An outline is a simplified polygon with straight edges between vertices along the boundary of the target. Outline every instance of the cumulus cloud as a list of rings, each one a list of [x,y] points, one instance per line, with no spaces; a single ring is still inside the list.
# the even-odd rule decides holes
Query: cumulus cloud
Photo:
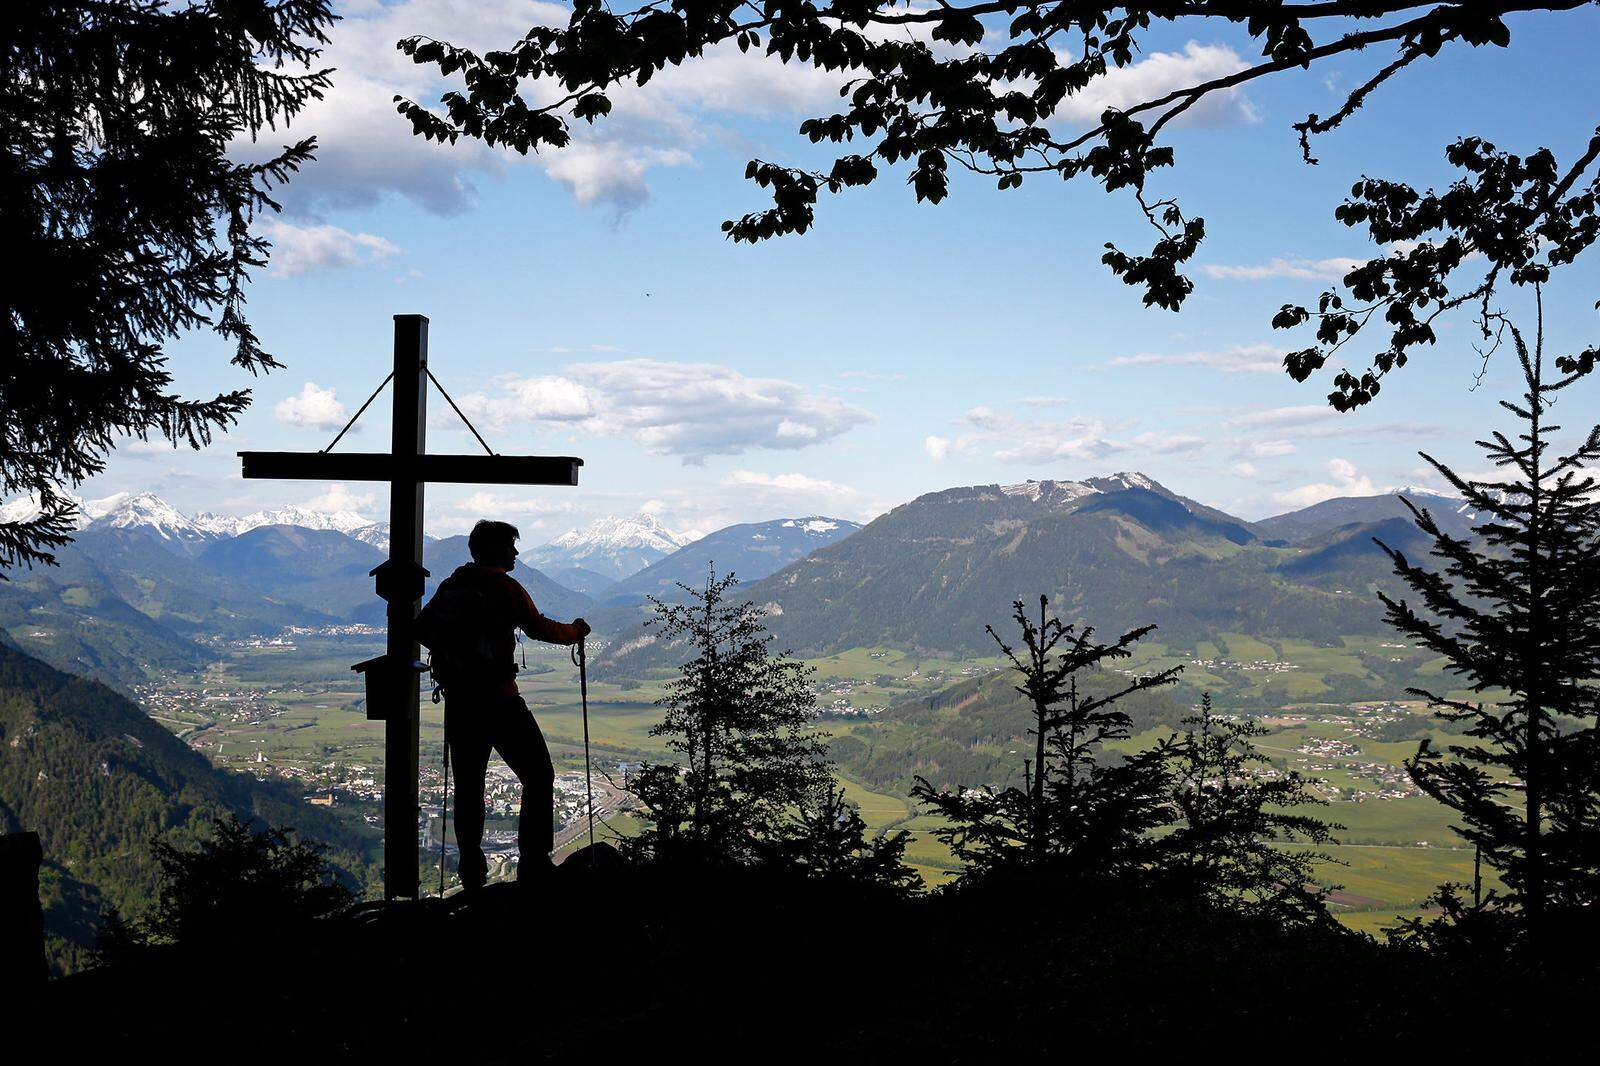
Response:
[[[1264,264],[1233,265],[1213,264],[1202,266],[1202,272],[1209,277],[1222,280],[1244,280],[1249,281],[1279,279],[1326,281],[1338,281],[1366,260],[1346,257],[1337,257],[1313,260],[1301,257],[1276,257]]]
[[[1224,350],[1171,353],[1140,353],[1113,357],[1107,365],[1113,366],[1201,366],[1229,373],[1280,373],[1287,349],[1262,344],[1230,347]]]
[[[475,490],[468,492],[449,486],[440,486],[438,490],[430,489],[427,502],[427,523],[430,530],[441,535],[467,532],[476,521],[487,518],[512,522],[521,531],[523,548],[543,542],[544,536],[537,535],[550,529],[550,517],[580,515],[586,518],[597,501],[597,494],[589,493],[581,500],[544,495],[529,491],[507,490],[503,491]]]
[[[396,194],[440,214],[460,212],[473,202],[478,184],[523,166],[536,167],[567,188],[578,201],[623,214],[648,200],[650,172],[689,164],[704,147],[736,139],[724,125],[728,118],[790,119],[836,109],[843,74],[778,60],[755,48],[743,54],[731,40],[713,47],[692,61],[660,71],[646,86],[618,85],[610,90],[614,111],[600,124],[573,123],[571,145],[525,158],[466,139],[453,145],[424,142],[394,110],[395,94],[435,107],[443,90],[460,87],[460,76],[441,80],[435,67],[414,64],[395,48],[396,41],[411,34],[437,38],[480,51],[509,46],[534,26],[565,26],[571,7],[545,0],[348,0],[319,64],[335,68],[333,90],[298,117],[290,133],[319,138],[318,157],[285,190],[289,208],[313,213],[330,208],[366,206]],[[1106,107],[1126,107],[1150,97],[1243,69],[1247,62],[1229,46],[1189,43],[1179,52],[1156,52],[1125,68],[1113,70],[1061,104],[1059,115],[1072,123],[1094,124]],[[1188,126],[1219,126],[1258,121],[1257,113],[1241,90],[1211,93],[1175,121]],[[523,86],[531,105],[551,103],[562,89],[542,81]],[[869,29],[869,33],[928,37],[929,27]],[[941,57],[971,50],[930,42]],[[240,156],[258,158],[267,150],[241,143]]]
[[[1145,432],[1131,438],[1127,443],[1130,448],[1147,454],[1160,455],[1191,454],[1204,448],[1211,442],[1209,438],[1197,435],[1162,432]]]
[[[581,202],[624,213],[649,199],[648,172],[690,163],[696,150],[722,136],[716,124],[722,116],[786,116],[833,106],[840,77],[799,64],[784,64],[755,51],[740,53],[732,42],[711,49],[699,60],[660,72],[646,87],[614,86],[612,116],[594,127],[575,122],[572,143],[565,149],[524,157],[468,139],[441,145],[413,136],[409,122],[397,114],[391,99],[397,94],[432,107],[445,89],[461,87],[459,76],[440,80],[435,67],[414,64],[394,47],[399,39],[413,35],[433,37],[478,50],[507,47],[534,26],[565,26],[571,7],[542,0],[402,0],[389,4],[358,0],[343,5],[319,65],[335,67],[334,87],[323,100],[311,103],[293,125],[293,135],[319,137],[318,161],[301,172],[285,191],[289,208],[314,213],[325,209],[368,206],[389,195],[400,195],[435,213],[453,214],[472,204],[478,184],[521,166],[538,167]],[[531,104],[551,103],[561,89],[541,81],[524,87]],[[240,156],[255,158],[266,150],[240,144]]]
[[[713,455],[735,455],[757,449],[793,450],[828,441],[874,418],[867,410],[784,379],[750,377],[723,365],[634,359],[569,365],[560,376],[500,379],[495,394],[473,394],[462,398],[462,408],[493,423],[528,422],[569,426],[591,435],[625,437],[658,454],[675,455],[694,465]]]
[[[1360,473],[1353,463],[1345,459],[1335,458],[1328,462],[1326,468],[1332,481],[1311,483],[1273,495],[1274,501],[1289,508],[1301,508],[1333,498],[1351,496],[1372,496],[1380,492],[1369,477]]]
[[[1252,463],[1248,461],[1241,461],[1234,464],[1230,467],[1230,473],[1237,477],[1253,479],[1260,475],[1259,469]]]
[[[1213,442],[1207,436],[1163,430],[1124,435],[1133,424],[1115,425],[1101,418],[1084,416],[1053,419],[1026,417],[982,405],[969,409],[960,421],[966,431],[956,436],[928,435],[923,442],[924,452],[937,463],[953,455],[971,455],[984,452],[1000,462],[1042,465],[1065,460],[1077,463],[1095,463],[1116,455],[1172,456],[1197,453]]]
[[[401,249],[383,237],[368,233],[354,233],[330,224],[297,225],[277,218],[267,218],[261,225],[261,232],[273,245],[269,263],[269,273],[281,276],[296,276],[320,270],[364,265],[399,254]]]
[[[1056,113],[1088,127],[1098,124],[1101,115],[1108,107],[1122,110],[1181,89],[1237,73],[1250,63],[1230,46],[1221,44],[1204,45],[1190,40],[1180,52],[1157,52],[1129,66],[1110,70],[1103,76],[1094,80],[1082,91],[1065,98]],[[1235,88],[1210,93],[1175,120],[1173,124],[1194,127],[1216,127],[1259,122],[1260,115],[1243,92]],[[1074,58],[1063,53],[1058,57],[1065,63]]]
[[[1110,439],[1111,426],[1102,419],[1087,417],[1052,420],[1025,419],[984,406],[977,406],[966,412],[965,421],[980,433],[980,439],[994,446],[993,456],[1002,462],[1047,463],[1060,460],[1093,461],[1127,450],[1127,445]]]
[[[281,422],[294,427],[321,429],[338,429],[344,425],[348,417],[347,409],[337,398],[335,388],[324,389],[313,382],[306,382],[299,394],[284,399],[274,406],[274,415]]]
[[[1337,412],[1326,404],[1310,404],[1279,407],[1247,412],[1230,418],[1229,425],[1246,428],[1263,427],[1302,426],[1323,421],[1336,416]]]
[[[327,486],[324,492],[306,501],[305,506],[312,510],[324,512],[350,511],[360,513],[374,504],[377,499],[377,494],[372,492],[355,492],[345,483],[334,483]]]
[[[740,469],[736,471],[723,481],[726,485],[760,488],[790,495],[832,498],[857,495],[857,490],[837,482],[812,477],[801,473],[769,474]]]

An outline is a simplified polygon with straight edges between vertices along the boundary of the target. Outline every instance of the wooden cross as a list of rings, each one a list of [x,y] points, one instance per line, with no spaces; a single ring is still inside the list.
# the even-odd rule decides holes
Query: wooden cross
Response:
[[[395,315],[392,446],[389,453],[355,453],[241,452],[244,478],[340,481],[386,481],[390,483],[389,559],[374,571],[379,595],[387,601],[386,656],[369,665],[382,676],[368,678],[368,718],[385,720],[384,875],[386,898],[417,896],[419,879],[419,829],[418,774],[420,695],[419,646],[414,629],[427,572],[422,566],[424,485],[428,482],[576,486],[583,460],[575,457],[428,454],[425,447],[426,411],[429,374],[427,366],[428,319],[420,315]]]

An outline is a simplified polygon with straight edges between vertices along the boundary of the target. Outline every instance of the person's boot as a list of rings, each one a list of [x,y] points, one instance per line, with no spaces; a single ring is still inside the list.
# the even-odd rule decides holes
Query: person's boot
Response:
[[[475,892],[483,888],[486,881],[488,869],[487,861],[481,851],[476,849],[469,851],[463,849],[460,854],[458,872],[464,892]]]

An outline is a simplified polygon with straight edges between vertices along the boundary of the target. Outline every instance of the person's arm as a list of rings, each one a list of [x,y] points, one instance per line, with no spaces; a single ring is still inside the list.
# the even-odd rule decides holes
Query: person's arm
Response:
[[[553,620],[541,614],[525,588],[507,574],[506,581],[516,591],[513,600],[516,613],[515,624],[531,638],[555,644],[570,645],[576,643],[589,633],[589,627],[580,618],[573,623],[564,623]]]

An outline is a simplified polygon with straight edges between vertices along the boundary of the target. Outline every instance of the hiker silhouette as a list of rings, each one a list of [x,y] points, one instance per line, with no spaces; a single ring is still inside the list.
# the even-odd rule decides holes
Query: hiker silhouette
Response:
[[[525,588],[509,574],[516,565],[518,530],[508,523],[487,520],[476,523],[467,542],[473,561],[459,567],[441,583],[418,617],[418,637],[432,651],[433,676],[445,697],[445,738],[456,773],[455,835],[460,852],[459,874],[465,890],[481,889],[487,877],[487,863],[482,851],[485,777],[491,749],[498,752],[520,781],[523,794],[518,826],[519,879],[549,868],[553,847],[554,769],[547,743],[516,685],[515,639],[517,629],[536,639],[565,646],[580,642],[591,630],[582,618],[566,624],[542,616]]]

